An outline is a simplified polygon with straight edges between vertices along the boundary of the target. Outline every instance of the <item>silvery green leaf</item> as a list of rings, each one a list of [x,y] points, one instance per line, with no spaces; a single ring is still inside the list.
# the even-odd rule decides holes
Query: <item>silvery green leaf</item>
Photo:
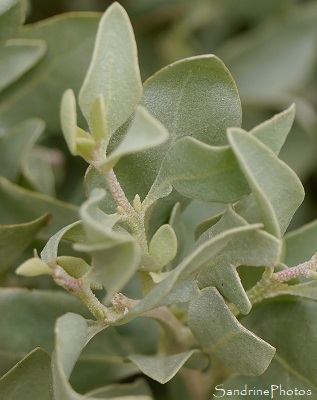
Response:
[[[278,389],[273,392],[274,398],[281,399],[285,398],[284,393],[279,391],[279,384],[284,391],[296,389],[305,391],[303,398],[312,398],[317,391],[317,381],[315,371],[316,350],[315,339],[317,333],[316,314],[316,301],[302,301],[292,302],[284,301],[276,302],[261,306],[242,320],[246,328],[251,330],[262,337],[276,348],[276,353],[270,366],[258,380],[252,379],[251,381],[246,377],[240,377],[225,384],[225,388],[233,388],[237,385],[238,389],[243,379],[244,384],[269,388],[271,384],[277,385]],[[306,391],[311,391],[311,395],[306,394]]]
[[[294,121],[295,115],[295,103],[286,110],[275,115],[271,118],[253,128],[250,132],[250,134],[258,139],[270,149],[274,152],[275,155],[278,155],[292,127]]]
[[[129,358],[133,363],[137,365],[140,370],[146,375],[162,384],[164,384],[173,378],[176,374],[186,363],[186,362],[190,362],[190,358],[197,356],[197,353],[202,353],[198,350],[190,350],[185,352],[167,356],[165,357],[161,357],[138,355],[130,355]],[[208,359],[207,362],[208,365]]]
[[[152,238],[149,245],[149,250],[150,254],[157,263],[162,267],[163,267],[173,260],[176,255],[177,251],[177,238],[175,233],[173,229],[169,224],[165,224],[160,227],[156,232]]]
[[[63,95],[61,105],[61,122],[62,130],[70,151],[74,155],[80,155],[89,162],[93,159],[93,152],[96,148],[97,144],[93,136],[83,130],[77,126],[77,120],[76,101],[74,93],[70,88]]]
[[[4,47],[0,47],[0,72],[1,70],[0,79],[0,91],[2,91],[12,83],[18,79],[35,65],[36,65],[46,52],[46,45],[45,41],[34,39],[12,39],[7,41]]]
[[[15,181],[21,171],[21,166],[34,144],[42,133],[44,131],[45,125],[43,121],[39,119],[31,118],[15,126],[9,130],[4,137],[0,139],[0,169],[1,175],[13,181]]]
[[[29,259],[19,266],[16,270],[16,274],[27,277],[35,277],[41,275],[50,274],[51,272],[51,268],[43,261],[39,258],[38,257],[34,257],[30,259]]]
[[[206,241],[183,260],[162,282],[157,285],[131,310],[122,317],[118,322],[122,323],[130,320],[148,311],[157,307],[163,303],[166,296],[179,284],[191,278],[192,280],[203,269],[207,262],[217,255],[236,235],[244,236],[246,232],[256,230],[260,228],[260,225],[247,225],[240,227],[230,229]],[[181,295],[179,301],[183,301]]]
[[[0,273],[5,272],[12,263],[21,255],[28,245],[30,245],[37,235],[39,231],[49,224],[50,218],[49,214],[45,214],[40,217],[36,219],[23,223],[19,224],[5,225],[0,225]]]
[[[36,348],[26,356],[0,379],[0,397],[3,399],[18,400],[22,399],[27,400],[33,400],[37,398],[43,400],[51,400],[50,377],[50,357],[42,348]]]
[[[201,295],[190,303],[188,317],[188,323],[190,328],[200,343],[203,350],[220,361],[227,367],[244,375],[260,375],[267,369],[274,355],[275,351],[274,347],[264,341],[241,325],[228,309],[223,298],[215,288],[206,288],[201,291]]]
[[[142,86],[138,64],[137,51],[133,30],[128,16],[122,6],[117,3],[113,3],[107,10],[101,19],[99,25],[92,60],[79,94],[79,101],[81,109],[86,119],[90,123],[90,118],[92,106],[95,99],[98,95],[102,94],[105,102],[106,116],[106,127],[108,138],[124,123],[133,112],[140,100],[142,95]]]
[[[84,305],[75,297],[63,291],[41,290],[9,287],[11,288],[1,288],[0,293],[0,303],[2,312],[0,316],[0,321],[2,328],[0,332],[0,349],[1,353],[0,366],[0,376],[4,374],[36,347],[40,347],[50,354],[51,354],[54,348],[54,326],[56,318],[67,312],[72,312],[81,314],[88,318],[90,314]]]
[[[238,92],[232,77],[222,61],[214,55],[203,56],[188,58],[174,63],[159,71],[145,82],[142,104],[155,117],[163,124],[170,134],[169,141],[153,149],[137,154],[124,157],[118,164],[116,168],[116,173],[128,198],[138,193],[142,199],[146,196],[154,181],[168,150],[175,141],[185,136],[191,136],[208,144],[216,146],[227,144],[225,132],[228,126],[241,126],[241,107]],[[116,141],[121,140],[120,135],[115,134],[112,146],[116,146]],[[129,180],[125,178],[129,175]]]
[[[119,146],[101,163],[100,167],[104,169],[111,169],[123,156],[143,151],[161,144],[166,141],[168,137],[168,133],[164,126],[155,118],[142,106],[138,106],[136,109],[133,120],[127,132]]]
[[[19,39],[41,40],[46,42],[47,50],[40,61],[17,81],[11,84],[5,91],[0,93],[0,112],[2,125],[6,127],[13,125],[31,117],[38,117],[44,120],[49,134],[60,134],[60,120],[59,113],[61,96],[69,86],[77,93],[88,66],[96,33],[97,24],[100,17],[97,13],[70,13],[53,17],[22,28],[18,33]],[[19,6],[23,7],[22,1],[18,1]],[[80,118],[80,124],[84,122],[84,118]]]
[[[264,231],[260,230],[246,232],[243,236],[237,236],[225,246],[218,256],[210,261],[199,275],[197,281],[200,288],[215,286],[225,298],[234,303],[241,313],[246,314],[251,310],[251,304],[246,294],[237,271],[237,267],[242,265],[263,267],[264,266],[275,266],[279,261],[281,253],[281,243],[278,239]],[[196,243],[196,247],[205,241],[229,229],[241,226],[245,226],[246,222],[230,208],[224,214],[222,218],[202,235]]]
[[[77,221],[73,223],[66,226],[53,235],[46,244],[41,253],[41,259],[48,264],[55,260],[57,260],[56,259],[58,255],[58,247],[60,243],[61,240],[66,233],[73,228],[76,227],[81,224],[81,221]]]
[[[237,128],[229,128],[228,136],[232,149],[236,156],[240,166],[252,190],[255,199],[260,209],[265,227],[267,231],[278,237],[283,235],[295,212],[303,200],[304,196],[304,191],[301,182],[294,172],[284,163],[275,157],[273,152],[264,145],[256,138]],[[265,174],[262,173],[265,169]]]

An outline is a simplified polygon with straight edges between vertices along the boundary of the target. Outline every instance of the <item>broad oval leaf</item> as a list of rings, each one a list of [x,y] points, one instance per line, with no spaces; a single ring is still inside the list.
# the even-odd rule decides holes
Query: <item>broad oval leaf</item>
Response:
[[[152,238],[149,247],[149,251],[154,260],[162,267],[163,267],[173,260],[176,255],[177,251],[177,238],[175,233],[173,229],[170,224],[165,224],[160,227],[156,232]]]
[[[190,328],[200,343],[203,350],[219,360],[227,367],[236,371],[244,375],[260,375],[267,369],[274,355],[276,349],[261,339],[241,325],[231,313],[225,303],[223,298],[215,288],[207,288],[202,290],[199,297],[189,304],[188,323]]]
[[[211,145],[222,145],[227,143],[225,132],[228,126],[241,126],[241,108],[239,96],[234,82],[229,72],[221,60],[212,55],[184,59],[168,66],[159,71],[147,80],[144,85],[144,93],[142,101],[142,105],[165,126],[170,135],[169,140],[160,146],[142,153],[125,157],[118,163],[116,170],[117,176],[128,196],[134,197],[137,192],[143,200],[152,185],[161,166],[164,156],[175,140],[185,136],[190,136]],[[120,140],[120,135],[115,135],[112,147],[116,145],[116,140]],[[129,175],[129,180],[125,179]]]
[[[99,25],[92,60],[79,94],[79,100],[80,106],[85,117],[89,124],[92,106],[95,99],[98,95],[102,94],[105,100],[106,120],[106,126],[107,136],[110,137],[128,118],[133,112],[142,97],[142,86],[137,56],[137,50],[133,30],[128,16],[122,6],[117,3],[113,3],[107,10],[101,19]]]

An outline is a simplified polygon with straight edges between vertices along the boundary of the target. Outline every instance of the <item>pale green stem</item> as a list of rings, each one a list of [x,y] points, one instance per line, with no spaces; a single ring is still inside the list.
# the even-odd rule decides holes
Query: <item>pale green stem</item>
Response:
[[[272,268],[266,268],[266,269],[260,281],[256,285],[246,292],[251,304],[253,305],[265,299],[278,296],[282,292],[286,285],[285,282],[301,277],[317,279],[317,252],[310,260],[293,267],[274,273]],[[239,311],[232,303],[228,306],[235,316],[239,315]]]
[[[138,213],[132,206],[126,196],[112,168],[110,171],[105,172],[101,170],[100,172],[102,173],[108,185],[112,195],[117,204],[119,213],[123,214],[123,220],[125,220],[129,226],[132,232],[136,238],[142,250],[148,255],[148,247],[144,223],[144,219],[145,217],[142,211]]]
[[[101,304],[92,291],[89,284],[81,278],[75,278],[71,276],[61,267],[57,264],[52,265],[52,272],[51,274],[55,282],[69,292],[74,295],[81,300],[95,317],[97,319],[103,320],[108,317],[108,310],[105,306]]]

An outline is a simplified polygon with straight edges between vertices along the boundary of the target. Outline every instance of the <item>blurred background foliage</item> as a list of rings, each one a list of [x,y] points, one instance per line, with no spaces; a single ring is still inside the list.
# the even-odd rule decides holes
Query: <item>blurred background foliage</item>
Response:
[[[280,156],[293,168],[303,182],[306,192],[306,199],[294,219],[291,228],[296,228],[316,218],[317,212],[317,0],[195,0],[121,0],[121,4],[125,7],[132,21],[138,46],[143,81],[164,66],[182,58],[201,54],[214,53],[223,60],[234,77],[240,93],[243,110],[243,128],[250,129],[295,102],[297,110],[295,123]],[[70,156],[61,133],[59,118],[59,106],[62,93],[70,87],[78,91],[89,63],[98,22],[100,15],[113,1],[102,0],[25,0],[26,12],[26,26],[15,32],[14,37],[25,40],[20,45],[28,44],[32,50],[29,63],[23,71],[12,77],[0,88],[0,152],[3,161],[15,139],[24,145],[17,153],[15,165],[9,165],[7,172],[1,166],[4,176],[21,187],[77,205],[84,199],[82,180],[87,165],[80,159]],[[10,219],[7,215],[13,199],[21,199],[27,194],[11,187],[7,181],[0,181],[1,199],[8,198],[7,204],[0,206],[0,216],[6,219],[1,223],[20,223],[42,215],[35,212],[24,218]],[[192,203],[184,213],[187,230],[193,231],[193,226],[221,210],[224,206]],[[54,203],[51,210],[63,210],[63,223],[65,214],[71,222],[77,209]],[[33,133],[22,135],[26,124]],[[47,127],[41,127],[40,120],[28,120],[33,117],[42,119]],[[51,232],[59,227],[57,222],[50,227]],[[79,14],[63,14],[78,10]],[[9,284],[12,278],[11,274],[9,280],[1,283]]]

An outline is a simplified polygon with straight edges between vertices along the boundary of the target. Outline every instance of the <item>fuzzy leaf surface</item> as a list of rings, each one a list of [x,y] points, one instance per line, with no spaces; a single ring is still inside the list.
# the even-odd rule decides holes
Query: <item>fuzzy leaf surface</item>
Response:
[[[237,271],[237,267],[242,265],[263,267],[276,265],[279,261],[281,250],[281,242],[273,236],[262,230],[248,231],[244,235],[234,237],[215,258],[210,261],[199,275],[197,280],[200,288],[215,286],[225,298],[234,303],[241,313],[246,314],[251,310],[251,304],[246,294]],[[230,207],[224,214],[220,221],[207,230],[197,241],[196,246],[226,230],[232,228],[246,225],[245,221],[233,211]]]
[[[115,3],[107,9],[100,21],[91,63],[79,94],[79,101],[81,109],[87,121],[90,125],[90,115],[93,103],[96,97],[102,93],[105,102],[106,118],[106,127],[108,138],[124,123],[133,112],[142,97],[142,84],[138,65],[137,50],[133,30],[128,16],[122,6],[117,3]]]
[[[242,326],[232,314],[227,307],[223,298],[215,288],[206,288],[201,291],[200,297],[191,302],[189,307],[188,322],[190,328],[201,344],[203,350],[219,360],[227,367],[236,371],[244,375],[260,375],[266,370],[274,355],[276,349]]]
[[[284,233],[290,222],[295,212],[303,200],[304,196],[304,191],[301,182],[294,172],[285,164],[277,158],[272,151],[271,151],[256,138],[237,128],[230,128],[228,136],[232,149],[236,156],[242,170],[252,190],[254,197],[260,208],[266,230],[276,236],[281,237]]]
[[[214,56],[203,56],[185,59],[172,64],[159,71],[145,82],[142,105],[165,126],[170,135],[169,141],[155,148],[136,155],[131,155],[123,158],[118,165],[116,171],[118,178],[128,196],[138,193],[142,200],[152,185],[161,166],[164,156],[174,141],[184,136],[190,136],[211,145],[222,145],[227,143],[225,131],[228,126],[241,126],[241,107],[238,93],[234,82],[229,72],[221,60]],[[121,140],[120,135],[115,135],[113,146]],[[129,175],[129,181],[125,178]]]
[[[276,302],[260,307],[253,313],[243,319],[245,326],[271,343],[276,349],[276,354],[270,366],[260,378],[239,377],[231,380],[225,384],[225,388],[237,388],[241,387],[245,384],[267,389],[273,382],[277,385],[281,385],[284,390],[294,390],[295,386],[299,390],[312,390],[312,396],[307,395],[298,397],[304,399],[313,397],[317,390],[317,381],[314,367],[316,358],[316,347],[314,344],[317,326],[315,315],[316,311],[316,302],[312,301],[286,302]],[[284,394],[277,390],[274,394],[274,398],[281,399],[285,398]],[[241,396],[232,398],[239,400],[245,397]],[[284,332],[288,332],[287,336]]]

